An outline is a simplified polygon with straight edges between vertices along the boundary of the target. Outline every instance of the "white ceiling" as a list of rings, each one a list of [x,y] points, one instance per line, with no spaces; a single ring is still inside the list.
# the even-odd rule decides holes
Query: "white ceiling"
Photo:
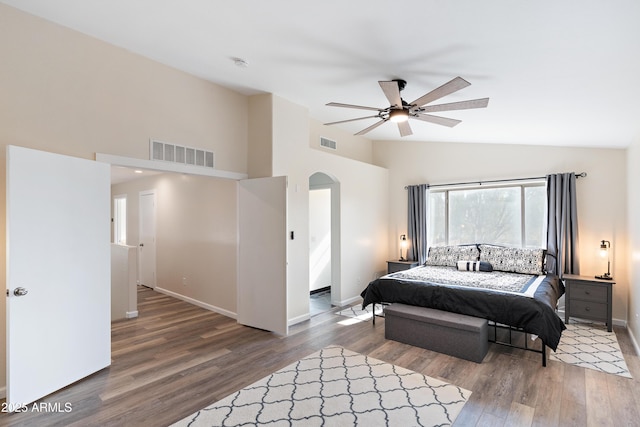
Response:
[[[354,0],[297,1],[293,0],[244,0],[226,1],[204,0],[0,0],[5,3],[248,95],[269,92],[308,108],[311,117],[324,122],[367,116],[370,112],[325,106],[330,101],[378,107],[389,105],[376,81],[403,78],[409,82],[402,95],[409,102],[459,75],[473,84],[435,103],[490,97],[489,108],[437,114],[463,120],[455,129],[412,120],[413,136],[402,138],[406,140],[624,147],[640,139],[640,33],[640,2],[636,0],[534,0],[414,0],[410,1]],[[400,139],[397,128],[390,122],[367,134],[370,139]],[[339,126],[354,133],[376,121],[365,120]],[[232,58],[242,58],[250,64],[247,68],[236,67]]]

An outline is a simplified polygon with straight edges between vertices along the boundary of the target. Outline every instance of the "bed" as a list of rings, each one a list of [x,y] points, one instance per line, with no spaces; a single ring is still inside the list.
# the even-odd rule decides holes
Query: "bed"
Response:
[[[539,249],[522,249],[480,244],[474,245],[435,247],[431,248],[425,265],[383,276],[371,282],[361,294],[363,301],[363,308],[371,304],[382,303],[400,303],[431,308],[483,318],[497,324],[513,327],[539,338],[544,345],[556,350],[562,332],[566,327],[556,312],[557,302],[564,292],[564,286],[557,276],[544,271],[545,250]]]

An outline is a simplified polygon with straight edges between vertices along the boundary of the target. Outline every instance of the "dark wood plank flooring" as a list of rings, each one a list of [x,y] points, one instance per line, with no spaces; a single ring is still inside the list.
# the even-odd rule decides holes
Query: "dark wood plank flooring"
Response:
[[[346,324],[345,319],[332,313],[322,314],[291,328],[291,334],[284,338],[259,330],[241,326],[231,319],[142,287],[138,292],[140,317],[112,323],[112,366],[41,400],[51,408],[60,408],[59,412],[29,412],[0,415],[0,426],[166,426],[327,345],[334,344],[470,389],[473,394],[456,421],[454,426],[640,426],[640,359],[635,354],[627,331],[623,328],[614,328],[634,380],[606,374],[551,361],[545,369],[540,365],[540,355],[493,344],[483,363],[479,364],[384,339],[384,320]]]

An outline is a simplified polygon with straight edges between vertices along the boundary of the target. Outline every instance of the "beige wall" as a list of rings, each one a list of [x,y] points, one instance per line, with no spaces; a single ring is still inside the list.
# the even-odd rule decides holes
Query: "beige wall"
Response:
[[[316,120],[310,119],[310,128],[309,139],[310,147],[362,162],[373,163],[373,149],[371,141],[361,136],[356,136],[348,133],[336,127],[330,126],[325,126]],[[337,149],[334,151],[321,146],[320,141],[321,136],[337,142]]]
[[[339,283],[332,284],[332,300],[337,304],[344,304],[355,301],[368,282],[385,268],[388,211],[387,196],[387,185],[388,173],[386,169],[312,147],[310,140],[310,121],[305,108],[273,95],[266,97],[259,95],[262,100],[271,99],[270,103],[260,103],[267,110],[261,113],[272,117],[272,172],[274,176],[288,176],[288,228],[295,232],[296,240],[288,240],[287,254],[288,258],[288,319],[293,324],[309,317],[309,179],[315,172],[323,172],[338,182],[340,196],[338,241],[340,256],[337,264],[331,266],[338,271]],[[338,138],[344,141],[354,141],[353,135],[339,131]]]
[[[249,178],[269,177],[272,176],[273,164],[272,142],[273,138],[272,95],[270,94],[254,95],[249,98],[249,143],[248,170]]]
[[[2,62],[0,69],[0,143],[20,145],[92,159],[95,152],[148,159],[148,138],[214,150],[218,169],[246,173],[248,102],[247,97],[100,41],[0,4],[0,55]]]
[[[148,159],[149,138],[212,150],[216,155],[216,168],[246,174],[248,142],[248,101],[247,97],[60,26],[0,4],[0,170],[0,268],[5,272],[5,147],[10,144],[91,159],[96,152]],[[0,387],[5,384],[5,304],[0,309]]]
[[[627,167],[626,150],[616,149],[572,148],[489,144],[423,143],[404,142],[374,142],[374,158],[377,163],[389,169],[389,195],[390,199],[389,256],[398,256],[397,244],[399,236],[406,233],[407,213],[407,196],[403,186],[424,183],[431,184],[525,177],[543,176],[549,173],[568,172],[587,172],[588,177],[578,179],[577,188],[578,217],[580,245],[581,274],[589,276],[606,272],[606,263],[598,256],[599,241],[603,239],[612,241],[612,273],[617,283],[614,288],[613,315],[618,324],[626,322],[629,284],[627,222]]]
[[[139,243],[139,195],[140,191],[155,190],[156,202],[156,287],[199,302],[213,310],[232,317],[236,316],[237,214],[237,185],[236,181],[206,177],[167,173],[112,186],[112,196],[127,194],[127,243],[136,247]]]
[[[629,249],[627,257],[630,271],[629,278],[629,328],[634,339],[636,349],[640,354],[640,239],[640,169],[638,166],[640,163],[640,137],[628,148],[627,163],[627,175],[628,187],[626,192],[628,207]]]

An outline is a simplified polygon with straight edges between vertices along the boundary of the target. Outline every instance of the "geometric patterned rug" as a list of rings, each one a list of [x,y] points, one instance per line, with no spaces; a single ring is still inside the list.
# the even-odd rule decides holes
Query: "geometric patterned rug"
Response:
[[[335,346],[329,346],[284,368],[178,422],[172,426],[223,426],[258,425],[297,426],[411,426],[451,425],[470,396],[471,392],[451,384]]]
[[[555,360],[574,365],[607,373],[614,374],[632,379],[614,332],[608,332],[605,325],[574,321],[567,325],[567,329],[562,332],[561,340],[555,353],[550,353],[550,360]]]

